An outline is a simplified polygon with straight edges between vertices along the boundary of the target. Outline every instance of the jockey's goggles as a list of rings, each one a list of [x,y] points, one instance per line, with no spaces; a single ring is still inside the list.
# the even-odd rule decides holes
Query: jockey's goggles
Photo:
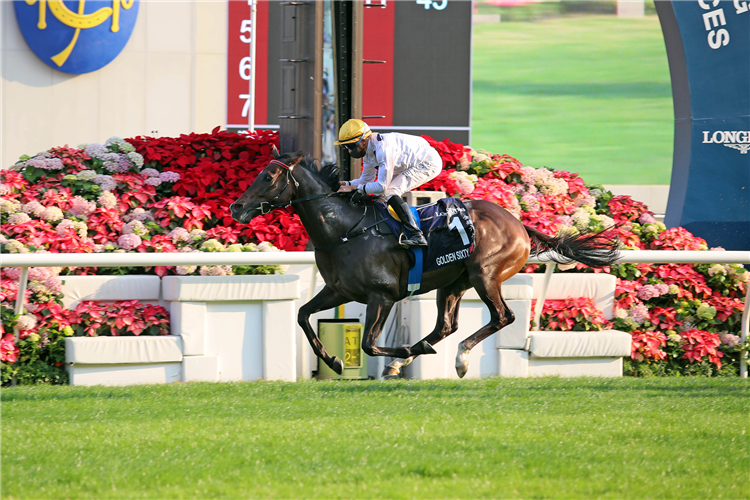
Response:
[[[343,148],[344,146],[348,151],[352,151],[356,149],[360,142],[365,138],[365,134],[362,134],[362,135],[357,142],[353,143],[342,144]]]

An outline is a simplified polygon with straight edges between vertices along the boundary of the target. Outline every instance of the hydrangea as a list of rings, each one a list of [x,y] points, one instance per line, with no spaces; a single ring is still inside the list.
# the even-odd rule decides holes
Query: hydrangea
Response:
[[[22,224],[31,220],[31,219],[25,212],[21,212],[11,214],[8,218],[8,224],[15,225]]]
[[[670,329],[667,333],[668,338],[670,341],[678,343],[678,344],[682,342],[682,337],[674,331]]]
[[[203,242],[200,247],[201,250],[211,252],[222,252],[225,250],[225,246],[222,243],[215,239],[210,239]]]
[[[188,275],[193,273],[197,270],[197,266],[176,266],[175,270],[178,275]]]
[[[170,171],[166,171],[168,172],[162,172],[159,174],[159,178],[160,178],[162,182],[170,182],[170,183],[179,181],[181,177],[179,173]]]
[[[84,149],[85,153],[92,158],[99,159],[104,159],[106,155],[111,152],[104,146],[98,143],[92,143],[87,145]]]
[[[44,280],[44,286],[48,289],[50,293],[54,295],[58,295],[63,293],[63,284],[62,280],[56,277],[52,276]]]
[[[116,207],[118,203],[117,197],[108,190],[106,190],[98,196],[97,200],[100,205],[105,208],[111,209]]]
[[[57,207],[48,207],[40,214],[40,218],[48,222],[54,222],[63,219],[64,215],[61,209]]]
[[[3,273],[8,279],[15,280],[19,280],[19,279],[21,275],[21,268],[19,267],[5,267],[7,268],[2,268]]]
[[[142,237],[148,234],[148,230],[140,220],[134,220],[123,225],[121,231],[123,235],[130,234],[135,234]]]
[[[730,347],[743,343],[741,337],[733,334],[725,333],[720,333],[719,336],[721,343]]]
[[[147,168],[143,170],[139,173],[143,176],[152,177],[158,177],[160,176],[160,172],[155,169],[151,168]]]
[[[121,235],[118,239],[118,244],[120,248],[127,251],[135,249],[140,246],[142,242],[141,237],[133,233]]]
[[[172,230],[167,236],[172,239],[173,243],[183,242],[187,242],[191,240],[191,236],[189,232],[185,229],[181,227],[179,227]]]
[[[224,276],[233,275],[232,266],[230,265],[219,265],[215,266],[201,266],[199,273],[202,276]]]
[[[701,319],[710,320],[715,317],[717,312],[716,307],[712,306],[705,302],[702,302],[696,310],[696,316]]]
[[[73,216],[82,218],[85,217],[89,217],[92,213],[96,211],[96,203],[88,200],[80,196],[75,196],[71,201],[71,206],[68,212]]]
[[[638,291],[637,295],[639,299],[646,301],[653,298],[660,296],[659,290],[653,285],[648,284],[641,287]]]
[[[649,212],[645,212],[643,213],[642,213],[638,220],[640,224],[655,224],[657,221],[654,216],[650,213]]]
[[[127,153],[128,158],[137,168],[141,168],[144,164],[144,160],[143,156],[139,153],[132,151]]]
[[[97,172],[93,170],[86,169],[81,171],[76,174],[77,179],[86,181],[91,180],[95,178],[97,174]]]
[[[671,284],[673,285],[669,285],[669,292],[667,292],[671,295],[675,295],[679,294],[680,290],[679,286],[675,284]]]
[[[94,183],[100,186],[103,191],[109,191],[114,190],[117,186],[116,182],[112,176],[103,174],[98,174],[100,175],[95,176],[93,180]]]
[[[64,219],[56,226],[56,232],[57,236],[63,237],[70,229],[75,230],[75,225],[73,221],[69,219]]]
[[[575,210],[571,216],[574,226],[581,231],[587,229],[591,220],[592,215],[596,215],[592,207],[587,205],[584,205]]]
[[[280,250],[276,248],[273,244],[267,241],[263,241],[257,245],[258,250],[264,252],[279,252]]]
[[[205,239],[207,234],[205,230],[199,229],[194,229],[189,232],[190,240],[190,241],[195,242]]]
[[[61,159],[57,158],[42,157],[38,155],[26,161],[26,166],[46,170],[61,170],[65,167]]]
[[[0,213],[12,214],[18,212],[21,208],[21,204],[14,200],[0,199]]]
[[[35,217],[39,217],[44,211],[45,206],[35,200],[32,200],[21,207],[21,210],[25,213],[33,215]]]
[[[243,250],[243,246],[242,244],[234,243],[236,244],[231,244],[226,247],[226,251],[229,252],[242,252]]]
[[[727,275],[727,270],[725,266],[721,264],[715,264],[708,269],[708,275],[711,276],[715,276],[716,274]]]
[[[38,281],[43,282],[48,279],[51,275],[49,269],[42,267],[33,267],[29,269],[28,276],[29,281]]]
[[[29,253],[28,248],[18,241],[14,239],[9,239],[5,244],[5,250],[9,253]]]
[[[112,136],[105,141],[105,146],[116,145],[121,153],[129,153],[135,151],[135,148],[129,143],[120,137],[116,136]]]
[[[158,177],[150,177],[145,180],[145,184],[151,185],[157,187],[155,186],[159,186],[162,182],[162,180]]]
[[[34,315],[29,314],[25,314],[20,316],[17,320],[16,324],[19,330],[20,331],[24,331],[33,329],[37,325],[37,321]]]
[[[640,303],[632,305],[629,311],[629,316],[636,324],[641,325],[647,320],[649,319],[649,313],[648,308],[643,304]]]

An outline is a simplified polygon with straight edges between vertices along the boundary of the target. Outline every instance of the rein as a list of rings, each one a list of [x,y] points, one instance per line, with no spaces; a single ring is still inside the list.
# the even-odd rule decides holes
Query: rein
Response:
[[[277,208],[283,208],[291,205],[297,203],[336,196],[342,194],[337,192],[312,196],[310,197],[292,200],[286,202],[274,203],[286,190],[290,183],[290,179],[293,181],[295,188],[299,188],[299,183],[294,177],[292,171],[296,165],[288,165],[275,159],[269,162],[285,169],[287,173],[286,184],[282,190],[272,199],[268,202],[262,201],[257,208],[259,209],[262,215],[266,214]],[[349,239],[364,234],[370,229],[386,221],[381,219],[370,225],[364,227],[356,231],[353,231],[365,218],[367,214],[367,207],[365,204],[363,214],[357,223],[336,241],[330,244],[313,248],[317,251],[327,251],[349,241]]]

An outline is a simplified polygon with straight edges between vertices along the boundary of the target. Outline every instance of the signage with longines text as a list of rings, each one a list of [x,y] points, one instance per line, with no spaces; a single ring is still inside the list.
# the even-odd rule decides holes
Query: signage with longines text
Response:
[[[707,241],[710,246],[721,246],[729,250],[742,250],[750,248],[750,109],[750,2],[745,0],[701,0],[689,1],[656,2],[667,46],[675,103],[675,152],[670,193],[665,222],[669,226],[681,226]]]

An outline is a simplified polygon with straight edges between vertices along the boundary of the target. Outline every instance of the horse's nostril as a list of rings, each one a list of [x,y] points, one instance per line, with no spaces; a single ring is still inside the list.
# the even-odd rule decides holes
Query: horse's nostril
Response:
[[[231,204],[229,208],[230,208],[231,213],[234,213],[241,209],[243,205],[238,203],[233,203],[235,204]]]

